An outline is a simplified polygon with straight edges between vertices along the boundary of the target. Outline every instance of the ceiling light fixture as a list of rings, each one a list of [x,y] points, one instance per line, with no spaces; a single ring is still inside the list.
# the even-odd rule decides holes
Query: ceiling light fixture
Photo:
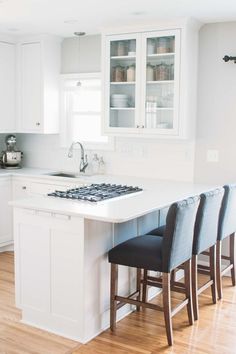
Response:
[[[79,67],[80,51],[80,37],[85,35],[87,33],[83,32],[74,32],[74,35],[78,37],[77,42],[78,40],[78,67]],[[76,87],[80,87],[81,86],[81,82],[79,80],[76,85],[78,86]]]

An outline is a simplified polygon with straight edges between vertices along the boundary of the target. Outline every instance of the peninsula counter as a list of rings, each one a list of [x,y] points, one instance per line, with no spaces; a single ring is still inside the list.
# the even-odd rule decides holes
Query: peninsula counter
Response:
[[[85,343],[109,326],[110,267],[107,258],[107,252],[114,246],[132,237],[146,233],[155,227],[163,224],[167,208],[172,202],[209,190],[215,187],[184,182],[163,181],[121,177],[109,177],[101,176],[96,179],[96,183],[105,182],[124,184],[142,187],[143,191],[135,194],[94,204],[49,197],[28,198],[11,202],[14,208],[15,269],[16,299],[16,306],[22,310],[22,322],[27,323],[54,333]],[[135,270],[120,267],[119,286],[120,295],[126,295],[134,290],[135,282]],[[128,305],[119,309],[118,320],[130,312],[132,308]],[[94,182],[91,177],[86,183]]]

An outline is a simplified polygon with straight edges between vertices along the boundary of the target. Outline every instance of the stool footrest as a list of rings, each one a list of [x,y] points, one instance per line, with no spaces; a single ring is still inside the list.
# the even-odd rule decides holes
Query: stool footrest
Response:
[[[181,310],[189,303],[189,299],[187,298],[185,299],[171,311],[171,317],[173,317],[175,315]]]
[[[229,265],[221,271],[221,274],[222,276],[226,273],[233,268],[233,264],[231,264]]]
[[[131,298],[135,296],[137,297],[139,295],[139,291],[135,291],[135,292],[131,294],[126,298]],[[119,302],[117,305],[117,309],[118,309],[124,306],[126,304],[122,302]]]
[[[154,304],[140,301],[136,300],[127,297],[117,296],[119,295],[115,296],[115,300],[118,301],[125,303],[128,303],[132,305],[145,307],[150,308],[156,310],[163,311],[163,308],[161,306]]]
[[[200,294],[213,284],[213,280],[210,280],[202,286],[197,290],[198,296]]]

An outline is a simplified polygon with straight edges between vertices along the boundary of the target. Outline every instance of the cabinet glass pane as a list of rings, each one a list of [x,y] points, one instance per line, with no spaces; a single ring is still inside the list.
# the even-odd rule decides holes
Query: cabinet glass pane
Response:
[[[109,123],[110,127],[129,128],[135,127],[135,109],[136,101],[135,103],[136,81],[136,39],[131,39],[129,40],[115,40],[110,42],[110,118]]]
[[[145,109],[146,113],[145,118],[145,127],[149,129],[173,129],[174,111],[174,100],[175,66],[175,36],[165,36],[161,37],[147,38],[146,48],[147,46],[146,55],[146,98]]]

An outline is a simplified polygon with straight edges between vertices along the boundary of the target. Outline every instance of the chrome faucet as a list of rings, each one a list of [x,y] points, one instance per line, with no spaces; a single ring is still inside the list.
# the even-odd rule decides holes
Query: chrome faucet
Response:
[[[73,142],[70,147],[68,153],[68,157],[71,158],[73,157],[73,154],[74,146],[78,144],[80,147],[81,151],[80,168],[80,172],[86,173],[85,172],[85,171],[88,166],[87,155],[85,155],[84,149],[83,145],[79,142]]]

